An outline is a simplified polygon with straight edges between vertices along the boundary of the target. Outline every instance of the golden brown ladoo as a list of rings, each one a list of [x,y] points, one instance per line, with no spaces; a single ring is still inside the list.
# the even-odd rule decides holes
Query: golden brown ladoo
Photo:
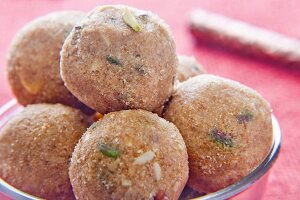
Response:
[[[186,148],[183,140],[177,128],[172,124],[152,113],[142,110],[127,110],[110,113],[106,115],[99,121],[93,124],[82,137],[77,145],[72,156],[69,172],[71,181],[75,195],[78,200],[96,200],[119,199],[155,199],[160,200],[167,199],[174,200],[178,198],[186,183],[188,176],[188,160]]]
[[[195,58],[190,56],[180,55],[178,56],[179,64],[177,71],[178,71],[177,76],[178,80],[181,82],[185,81],[190,78],[201,74],[206,73],[204,69],[201,64],[199,64]]]
[[[55,12],[41,17],[27,24],[16,36],[12,42],[8,56],[7,67],[9,83],[19,103],[25,105],[36,103],[60,103],[79,108],[88,109],[71,94],[64,85],[64,84],[60,76],[59,64],[61,48],[65,39],[76,23],[86,15],[84,13],[76,11],[66,11],[62,12]]]
[[[59,104],[36,104],[25,107],[23,111],[12,118],[0,131],[0,177],[14,187],[32,195],[51,200],[58,200],[56,199],[68,200],[75,199],[69,179],[68,172],[69,160],[76,144],[88,126],[89,122],[84,114],[82,114],[79,110]]]
[[[148,12],[125,6],[114,5],[97,7],[92,11],[75,27],[67,38],[63,46],[61,53],[61,74],[67,88],[79,99],[87,105],[101,113],[106,113],[119,110],[140,108],[145,110],[152,111],[161,106],[171,94],[175,79],[178,62],[175,46],[173,38],[168,27],[158,16]]]
[[[189,165],[190,171],[188,185],[200,192],[213,192],[232,184],[240,180],[256,168],[264,159],[267,155],[271,147],[273,140],[271,116],[271,110],[268,103],[256,92],[249,88],[234,81],[210,75],[199,75],[188,80],[180,84],[174,93],[168,106],[165,110],[164,117],[175,124],[184,138],[187,147],[189,158]]]

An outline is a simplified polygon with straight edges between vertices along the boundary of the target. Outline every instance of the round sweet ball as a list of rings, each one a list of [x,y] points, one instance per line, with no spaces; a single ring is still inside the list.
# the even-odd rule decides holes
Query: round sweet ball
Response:
[[[75,195],[78,200],[87,199],[91,200],[118,199],[177,199],[185,186],[188,176],[188,159],[185,144],[177,128],[172,124],[152,113],[142,110],[127,110],[110,113],[106,115],[99,121],[93,124],[82,137],[76,147],[72,156],[69,172],[71,182]]]
[[[174,93],[164,114],[165,118],[177,126],[185,141],[188,150],[190,171],[188,185],[198,191],[207,193],[216,191],[234,183],[240,180],[251,172],[264,160],[271,148],[273,140],[271,113],[270,105],[255,91],[237,82],[211,75],[199,75],[180,84]]]
[[[14,187],[29,194],[46,199],[59,199],[68,200],[75,199],[69,179],[68,172],[69,160],[77,142],[90,124],[88,118],[78,110],[61,104],[34,104],[26,107],[6,124],[0,132],[0,177]]]
[[[79,25],[75,26],[71,33],[66,40],[63,46],[61,54],[61,73],[66,86],[76,97],[87,105],[99,112],[104,114],[109,112],[127,109],[141,109],[152,111],[161,106],[171,94],[173,88],[178,62],[174,41],[168,26],[156,15],[152,13],[125,6],[114,5],[97,7],[84,18]]]
[[[8,79],[13,92],[20,104],[25,105],[37,103],[60,103],[79,108],[87,108],[73,96],[64,85],[64,83],[60,76],[59,64],[61,48],[65,39],[76,23],[86,15],[84,13],[75,11],[65,11],[63,12],[56,12],[40,17],[26,25],[16,36],[11,44],[7,62]]]
[[[206,73],[206,72],[201,64],[197,62],[197,61],[194,57],[190,56],[180,55],[178,56],[179,64],[177,71],[178,71],[177,77],[180,82],[186,81],[188,79],[195,76]]]

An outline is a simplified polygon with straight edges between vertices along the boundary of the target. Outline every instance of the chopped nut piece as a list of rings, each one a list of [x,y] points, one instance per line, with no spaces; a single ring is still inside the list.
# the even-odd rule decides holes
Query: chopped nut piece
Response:
[[[97,121],[101,119],[102,117],[103,119],[103,115],[101,113],[97,112],[93,117],[94,121]]]
[[[126,24],[130,26],[133,30],[137,32],[141,30],[141,26],[137,23],[136,19],[128,8],[125,8],[123,14],[123,19]]]
[[[137,158],[135,159],[134,164],[141,165],[142,165],[150,161],[155,157],[155,153],[153,151],[149,151],[141,155]]]
[[[103,11],[107,9],[114,9],[114,6],[110,5],[103,5],[105,6],[100,6],[98,9],[101,11]]]
[[[107,55],[106,59],[109,63],[113,65],[122,66],[122,64],[119,59],[116,58],[110,55]]]
[[[19,76],[22,86],[31,94],[34,95],[38,93],[41,88],[41,81],[37,80],[33,79],[35,78],[31,78],[31,79],[26,77],[19,74],[18,76]]]
[[[116,158],[120,156],[120,152],[116,149],[112,148],[101,142],[100,142],[98,146],[99,149],[101,153],[102,153],[106,156],[114,158]]]
[[[237,114],[237,121],[239,124],[251,121],[252,120],[254,115],[253,114],[250,110],[246,109],[247,110],[243,110],[238,116]]]
[[[232,141],[231,136],[224,132],[222,132],[215,127],[214,126],[211,130],[210,128],[209,134],[213,140],[214,139],[217,143],[218,142],[226,146],[232,147],[233,146],[233,142]]]
[[[173,187],[173,191],[176,191],[174,192],[178,191],[178,190],[180,186],[180,182],[178,181],[176,181]]]
[[[93,131],[96,127],[96,124],[95,123],[91,125],[90,127]]]
[[[128,187],[132,185],[131,181],[129,180],[124,179],[123,181],[122,179],[122,186]]]
[[[159,164],[160,163],[155,162],[153,165],[154,175],[156,181],[159,181],[161,178],[161,168]]]

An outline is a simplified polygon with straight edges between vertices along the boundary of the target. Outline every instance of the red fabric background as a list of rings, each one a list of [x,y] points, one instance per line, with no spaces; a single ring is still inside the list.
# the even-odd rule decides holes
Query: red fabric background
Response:
[[[75,0],[0,0],[0,106],[13,97],[6,80],[5,73],[5,56],[10,42],[15,33],[26,23],[36,17],[52,11],[70,9],[74,9],[88,11],[97,5],[112,3],[126,4],[155,12],[164,19],[170,25],[176,40],[178,53],[195,55],[199,61],[203,63],[209,73],[216,74],[239,81],[246,85],[251,87],[260,92],[270,103],[281,125],[283,136],[282,148],[281,153],[277,162],[273,168],[269,180],[268,189],[265,196],[265,200],[274,199],[297,199],[300,186],[300,175],[299,170],[300,158],[298,149],[300,145],[299,135],[300,125],[300,70],[290,70],[285,67],[264,62],[251,58],[247,58],[215,48],[208,48],[204,46],[195,46],[186,26],[187,24],[187,15],[190,10],[199,7],[252,23],[253,24],[273,30],[300,39],[300,0],[294,0],[285,1],[279,0],[254,0],[250,1],[230,0],[162,0],[142,0],[138,1],[122,0],[117,1]]]

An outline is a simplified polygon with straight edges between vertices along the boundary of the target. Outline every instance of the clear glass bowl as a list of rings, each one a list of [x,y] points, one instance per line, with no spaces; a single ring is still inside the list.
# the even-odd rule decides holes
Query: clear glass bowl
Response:
[[[269,170],[273,164],[274,164],[279,153],[281,140],[281,133],[280,128],[278,122],[274,116],[272,116],[273,129],[274,139],[273,144],[271,150],[268,155],[262,163],[251,173],[242,180],[219,191],[202,196],[199,197],[195,196],[196,193],[190,190],[186,190],[185,194],[180,197],[181,200],[192,198],[202,200],[223,199],[246,200],[261,199],[265,191],[267,185]],[[0,177],[0,200],[30,200],[41,199],[25,193],[11,186],[4,181]],[[22,108],[15,100],[11,100],[0,108],[0,129],[4,126],[11,117],[22,110]]]

